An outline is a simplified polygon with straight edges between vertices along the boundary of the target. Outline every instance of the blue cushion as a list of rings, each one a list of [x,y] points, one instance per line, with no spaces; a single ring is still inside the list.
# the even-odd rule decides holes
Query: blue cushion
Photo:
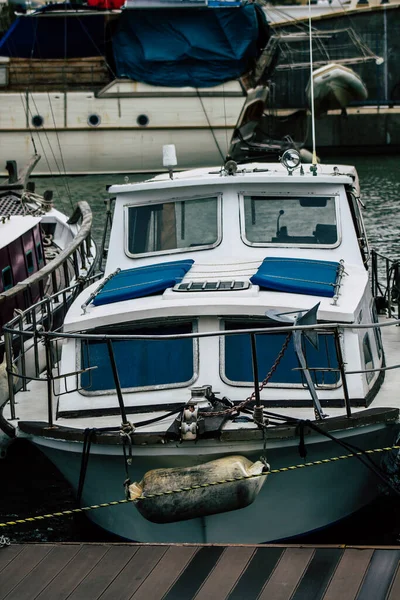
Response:
[[[192,259],[162,263],[121,271],[110,279],[92,301],[94,305],[102,305],[145,296],[164,291],[182,280],[184,276],[189,270],[194,262]]]
[[[333,297],[335,294],[335,286],[339,269],[341,265],[337,262],[306,259],[300,259],[276,257],[269,257],[264,259],[257,272],[250,279],[251,283],[258,285],[262,288],[270,290],[328,297]]]

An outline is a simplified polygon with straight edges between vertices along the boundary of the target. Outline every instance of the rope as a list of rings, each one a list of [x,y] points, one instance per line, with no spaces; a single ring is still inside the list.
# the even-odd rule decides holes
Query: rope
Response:
[[[0,527],[15,526],[15,525],[34,522],[56,517],[67,516],[92,510],[120,505],[122,504],[135,503],[141,500],[145,500],[192,491],[198,489],[211,487],[239,481],[248,480],[269,475],[289,472],[309,467],[318,466],[331,463],[356,457],[360,455],[388,452],[394,450],[400,450],[400,445],[394,445],[389,447],[377,448],[335,457],[323,459],[276,469],[272,469],[267,473],[263,473],[247,475],[200,484],[141,496],[134,500],[125,499],[114,501],[73,509],[67,510],[10,521],[0,523]]]

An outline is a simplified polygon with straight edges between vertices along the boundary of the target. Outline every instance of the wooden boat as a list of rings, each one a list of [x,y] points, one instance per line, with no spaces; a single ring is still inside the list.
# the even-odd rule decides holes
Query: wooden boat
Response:
[[[45,372],[36,371],[24,393],[16,392],[14,380],[28,381],[23,368],[24,348],[7,356],[10,401],[2,409],[1,427],[10,440],[25,439],[38,447],[57,466],[75,490],[80,506],[103,505],[86,513],[97,524],[123,538],[142,542],[255,543],[291,538],[339,521],[376,499],[383,483],[391,485],[385,462],[399,434],[399,368],[399,309],[394,306],[398,281],[398,262],[387,261],[388,278],[379,283],[378,255],[370,254],[362,219],[358,179],[354,166],[338,165],[302,165],[296,150],[289,150],[279,163],[227,163],[214,167],[174,174],[176,159],[170,147],[164,152],[167,173],[144,182],[111,186],[115,209],[104,278],[83,290],[66,313],[62,329],[42,331],[21,330],[21,324],[32,322],[32,307],[4,326],[8,349],[22,336],[35,347],[44,340],[48,348]],[[120,498],[124,481],[128,501]]]

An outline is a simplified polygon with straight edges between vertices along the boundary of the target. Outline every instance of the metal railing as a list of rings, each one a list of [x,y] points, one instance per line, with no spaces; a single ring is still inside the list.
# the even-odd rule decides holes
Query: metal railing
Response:
[[[375,298],[377,311],[382,314],[386,311],[389,317],[400,318],[400,261],[391,259],[381,254],[374,250],[371,250],[371,285],[373,297]]]
[[[80,201],[68,222],[73,225],[81,219],[79,231],[68,246],[62,251],[56,254],[54,258],[38,271],[6,291],[0,293],[0,312],[5,304],[13,301],[16,306],[21,305],[25,307],[30,307],[37,298],[37,294],[41,300],[51,294],[56,294],[65,288],[69,287],[72,281],[77,279],[86,268],[89,274],[93,261],[91,233],[92,219],[92,212],[89,205],[86,201]],[[57,274],[61,275],[58,279]]]
[[[211,331],[202,333],[165,334],[161,335],[88,333],[64,333],[61,328],[54,328],[54,311],[58,307],[63,320],[71,302],[72,297],[101,276],[99,274],[40,302],[34,306],[22,312],[6,325],[4,329],[11,419],[16,419],[15,391],[26,390],[28,380],[37,380],[47,383],[47,419],[49,427],[54,425],[53,397],[82,389],[81,375],[88,374],[88,385],[91,386],[91,375],[96,366],[87,361],[87,365],[68,373],[61,373],[59,363],[61,344],[68,339],[74,339],[88,344],[94,341],[101,341],[106,344],[122,421],[126,421],[126,410],[124,404],[124,397],[114,353],[114,342],[125,340],[174,340],[186,338],[195,339],[216,337],[220,338],[235,335],[250,335],[252,353],[253,381],[248,384],[254,388],[252,397],[256,405],[260,404],[257,351],[255,340],[256,334],[291,334],[313,330],[319,333],[328,333],[334,335],[336,362],[333,367],[325,365],[321,367],[300,364],[298,369],[304,377],[305,371],[315,374],[319,371],[335,371],[340,378],[343,392],[343,403],[347,416],[351,417],[351,403],[347,386],[347,375],[381,372],[395,368],[400,368],[400,365],[384,366],[377,368],[354,370],[347,370],[342,354],[340,337],[346,329],[371,329],[399,325],[399,321],[393,320],[385,322],[361,324],[349,323],[319,323],[315,325],[290,325],[256,328]],[[316,414],[320,409],[308,382],[311,378],[302,377],[303,387],[308,388],[311,394],[308,406],[314,407]],[[56,389],[56,383],[63,379],[63,390]],[[4,421],[4,417],[0,417],[0,426]],[[28,351],[30,353],[29,366],[27,359]]]

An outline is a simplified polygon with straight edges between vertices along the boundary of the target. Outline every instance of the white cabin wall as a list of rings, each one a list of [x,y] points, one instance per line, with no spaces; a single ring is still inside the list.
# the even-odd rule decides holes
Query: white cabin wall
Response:
[[[180,253],[168,253],[140,258],[131,258],[124,253],[124,205],[133,203],[160,202],[170,198],[189,198],[196,195],[196,188],[189,190],[182,188],[141,192],[121,194],[117,197],[110,242],[113,252],[109,254],[106,265],[106,275],[118,268],[126,269],[153,263],[192,258],[197,262],[221,264],[228,262],[250,261],[259,264],[267,256],[298,257],[333,261],[344,259],[345,263],[362,266],[362,259],[354,232],[354,227],[348,205],[342,189],[339,206],[341,234],[341,244],[335,248],[295,248],[279,246],[258,247],[246,245],[240,238],[239,199],[237,191],[237,178],[234,185],[230,185],[231,177],[222,177],[220,185],[199,189],[197,196],[202,191],[204,195],[223,193],[222,241],[219,246],[210,250],[189,251]],[[283,194],[289,189],[283,180],[281,185],[275,183],[263,186],[247,183],[242,191],[246,193],[260,193]],[[322,184],[316,192],[314,183],[313,194],[339,194],[340,190]],[[311,189],[305,182],[303,191],[306,195]]]

